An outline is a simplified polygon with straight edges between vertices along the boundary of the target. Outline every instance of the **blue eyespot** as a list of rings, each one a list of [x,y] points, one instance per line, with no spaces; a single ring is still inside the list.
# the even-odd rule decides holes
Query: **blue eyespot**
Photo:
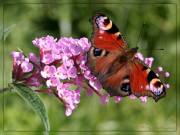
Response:
[[[94,56],[100,56],[102,52],[102,50],[98,48],[94,48],[93,53]]]
[[[131,90],[130,83],[123,83],[121,87],[121,90],[125,92],[131,92]]]

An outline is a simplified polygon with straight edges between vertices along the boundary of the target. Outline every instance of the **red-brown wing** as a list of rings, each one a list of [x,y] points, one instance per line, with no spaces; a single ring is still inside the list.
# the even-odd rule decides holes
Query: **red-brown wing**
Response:
[[[113,65],[114,65],[118,58],[119,52],[120,51],[114,51],[111,53],[109,53],[107,57],[100,57],[96,59],[96,62],[95,71],[101,74],[108,74],[106,73],[111,72],[110,69],[112,66]],[[115,66],[113,70],[115,71],[117,70],[117,66]]]
[[[106,16],[102,14],[98,14],[93,17],[93,35],[91,40],[92,40],[93,45],[97,48],[104,49],[108,51],[116,50],[122,48],[122,49],[127,47],[126,43],[122,37],[122,36],[115,24]]]
[[[111,70],[111,74],[107,75],[103,82],[102,82],[105,87],[111,96],[127,96],[131,94],[133,94],[137,96],[137,97],[144,96],[150,96],[154,98],[155,100],[156,101],[165,95],[165,89],[163,84],[155,73],[150,69],[139,61],[139,60],[136,59],[131,62],[125,63],[123,63],[116,65],[116,70],[113,73]],[[115,67],[113,64],[112,66],[114,66],[111,68],[114,68]]]
[[[132,92],[135,95],[139,97],[140,96],[150,96],[154,98],[155,100],[156,101],[162,97],[165,96],[166,92],[165,93],[165,88],[163,84],[159,78],[156,74],[156,73],[146,66],[139,61],[138,59],[134,59],[132,63],[130,74],[130,80]]]
[[[147,76],[148,78],[148,73],[150,69],[149,69],[141,63],[140,62],[135,60],[131,65],[130,75],[130,79],[131,85],[132,93],[137,96],[141,96],[145,95],[143,96],[147,95],[145,96],[151,95],[151,93],[149,93],[148,85],[149,87]]]
[[[103,85],[110,95],[111,96],[127,96],[131,94],[130,80],[129,78],[130,70],[128,64],[124,63],[123,63],[119,65],[118,65],[115,67],[113,66],[115,65],[113,65],[112,70],[109,75],[106,78],[103,83]],[[116,68],[116,70],[113,70],[114,68]]]

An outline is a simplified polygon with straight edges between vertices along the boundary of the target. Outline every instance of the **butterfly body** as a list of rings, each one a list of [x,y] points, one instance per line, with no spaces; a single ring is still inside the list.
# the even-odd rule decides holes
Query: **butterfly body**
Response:
[[[91,41],[92,42],[92,46],[89,52],[88,56],[88,60],[89,66],[93,72],[98,78],[103,85],[103,88],[106,89],[110,96],[128,96],[132,94],[138,97],[143,96],[149,96],[153,97],[156,101],[165,95],[165,89],[162,83],[159,78],[150,68],[137,58],[134,56],[137,52],[138,48],[133,48],[129,49],[121,34],[116,26],[109,18],[102,14],[98,14],[93,17],[93,33]],[[155,89],[155,92],[151,92],[153,91],[149,89],[151,88]]]

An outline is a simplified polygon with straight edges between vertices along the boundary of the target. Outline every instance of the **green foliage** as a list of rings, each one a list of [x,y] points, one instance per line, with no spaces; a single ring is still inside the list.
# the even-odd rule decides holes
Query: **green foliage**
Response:
[[[4,64],[0,65],[0,70],[2,71],[2,67],[4,66],[4,86],[6,87],[11,81],[12,59],[11,61],[10,52],[19,48],[23,50],[27,54],[30,52],[38,53],[38,49],[33,46],[31,42],[35,37],[40,37],[46,35],[52,35],[58,38],[65,36],[70,36],[75,38],[79,38],[84,36],[90,39],[92,31],[92,26],[90,20],[95,12],[99,11],[108,15],[119,28],[125,39],[130,47],[139,46],[139,51],[143,53],[146,56],[153,56],[155,59],[155,63],[153,69],[159,65],[163,66],[165,70],[169,71],[171,76],[167,81],[172,86],[167,92],[167,96],[156,103],[153,100],[149,99],[147,104],[143,104],[138,100],[132,101],[125,97],[119,104],[115,104],[112,99],[110,103],[105,106],[101,105],[97,96],[87,97],[84,93],[81,97],[81,102],[78,107],[68,119],[64,113],[64,107],[56,98],[56,97],[43,94],[40,95],[47,109],[52,131],[100,131],[98,132],[92,132],[92,134],[106,134],[104,133],[111,134],[150,134],[150,132],[144,132],[147,131],[152,131],[153,134],[175,133],[176,127],[177,113],[180,113],[176,111],[177,97],[177,76],[180,76],[177,70],[177,42],[179,43],[179,38],[177,39],[176,31],[180,31],[180,23],[176,23],[176,4],[147,4],[144,0],[142,3],[136,4],[123,3],[118,0],[113,0],[110,5],[108,0],[104,0],[96,1],[96,4],[89,0],[84,4],[80,4],[80,2],[70,1],[66,1],[48,4],[10,4],[4,6],[4,30],[10,28],[4,42]],[[4,127],[6,131],[34,131],[42,129],[41,124],[36,116],[26,105],[22,100],[11,92],[7,92],[4,96]],[[36,132],[29,133],[29,134],[38,135],[42,133]],[[2,49],[0,49],[0,59],[2,62]],[[28,134],[27,132],[17,132],[17,134]],[[58,132],[53,132],[52,135],[58,135]],[[154,50],[158,48],[162,48],[165,50]],[[88,132],[81,132],[81,134],[85,134]],[[0,75],[2,78],[2,73],[0,71]],[[63,132],[64,135],[69,133]],[[2,85],[2,81],[0,81],[1,87]],[[0,116],[1,122],[3,118]],[[30,0],[25,1],[30,3]],[[172,2],[167,0],[166,2]],[[6,133],[9,134],[15,134],[11,133]]]

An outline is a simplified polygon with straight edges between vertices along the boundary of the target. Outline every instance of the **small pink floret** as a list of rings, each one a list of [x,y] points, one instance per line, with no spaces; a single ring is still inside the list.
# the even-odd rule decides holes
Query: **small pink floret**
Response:
[[[166,78],[167,76],[167,79],[170,75],[170,73],[169,72],[165,72],[164,74]]]
[[[141,96],[140,99],[143,103],[146,103],[147,101],[147,96]]]
[[[144,58],[142,54],[143,53],[137,52],[135,56],[137,58],[142,61],[144,61]]]
[[[133,100],[137,98],[135,95],[132,94],[128,97]]]
[[[103,104],[107,104],[109,101],[109,94],[105,94],[100,97],[102,105]]]
[[[168,89],[170,88],[170,84],[164,84],[165,88]]]
[[[29,63],[30,62],[23,61],[21,64],[22,71],[25,73],[31,72],[33,69],[33,64]]]
[[[120,96],[114,96],[114,99],[115,103],[119,103],[122,99],[122,97]]]
[[[148,57],[150,58],[145,58],[145,64],[149,67],[151,68],[153,63],[154,59],[153,57]]]

